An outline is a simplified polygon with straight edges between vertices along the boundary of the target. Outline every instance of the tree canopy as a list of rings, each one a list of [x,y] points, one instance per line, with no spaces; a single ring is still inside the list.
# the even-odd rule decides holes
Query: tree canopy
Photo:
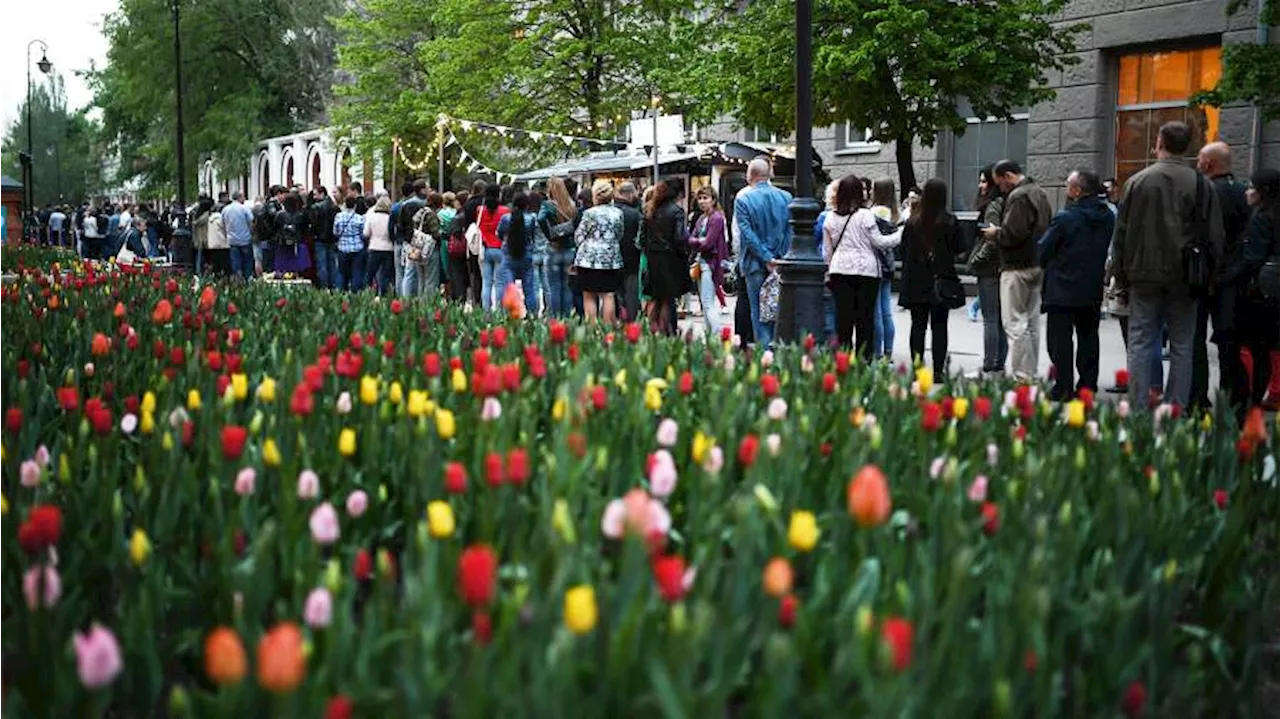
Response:
[[[68,108],[61,75],[55,74],[47,85],[42,83],[34,86],[31,97],[31,117],[35,202],[38,207],[51,203],[78,203],[100,187],[98,150],[99,126],[87,117],[85,110],[72,110]],[[18,111],[17,119],[8,127],[3,141],[4,173],[16,179],[23,177],[19,154],[27,150],[27,103],[25,99]]]
[[[1239,101],[1252,103],[1259,107],[1267,120],[1280,119],[1280,45],[1270,44],[1242,43],[1226,45],[1223,49],[1223,71],[1218,84],[1214,90],[1200,95],[1197,99],[1216,106]],[[1280,0],[1265,0],[1260,22],[1274,27],[1280,25]],[[1231,0],[1226,7],[1227,15],[1234,15],[1249,6],[1246,0]]]
[[[329,16],[339,8],[336,0],[122,0],[119,9],[105,18],[104,29],[109,45],[107,66],[90,74],[96,105],[102,108],[106,135],[114,139],[122,158],[120,180],[135,178],[149,191],[169,190],[176,185],[176,129],[172,2],[181,3],[186,170],[191,187],[201,160],[211,157],[223,172],[242,174],[258,139],[302,130],[322,121],[333,78],[333,52],[336,36]]]
[[[1049,21],[1066,0],[816,0],[814,10],[813,120],[819,127],[847,122],[869,129],[876,140],[896,142],[900,184],[905,187],[916,184],[910,156],[913,139],[930,145],[939,130],[963,131],[966,117],[959,111],[964,101],[980,116],[1009,117],[1014,110],[1053,98],[1054,91],[1046,87],[1046,70],[1060,69],[1073,62],[1075,27],[1056,27]],[[713,0],[686,32],[709,40],[710,52],[694,53],[683,74],[687,90],[746,124],[782,133],[793,130],[795,113],[794,50],[795,3],[788,0],[755,0],[742,7],[722,8]]]
[[[678,17],[689,8],[688,3],[674,0],[446,0],[430,3],[407,4],[390,0],[364,0],[350,6],[337,23],[343,39],[338,62],[345,77],[335,88],[334,120],[364,148],[385,147],[396,137],[422,145],[431,140],[439,113],[499,124],[592,137],[611,136],[630,119],[630,111],[648,106],[651,96],[668,91],[666,68],[689,58],[689,49],[674,42]]]

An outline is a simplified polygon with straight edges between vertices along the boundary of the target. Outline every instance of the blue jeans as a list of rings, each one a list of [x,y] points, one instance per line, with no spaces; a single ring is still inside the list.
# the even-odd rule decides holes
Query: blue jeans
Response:
[[[572,249],[566,249],[562,250],[552,249],[548,255],[546,266],[546,273],[548,289],[547,305],[549,314],[555,317],[565,317],[569,315],[573,307],[573,296],[569,287],[569,269],[572,265],[576,252]]]
[[[244,245],[230,247],[230,256],[233,275],[242,277],[245,279],[251,279],[254,275],[254,257],[252,245]]]
[[[548,250],[534,250],[532,256],[534,279],[532,290],[526,285],[525,290],[527,295],[536,292],[537,303],[535,307],[547,312],[548,304],[548,281],[547,272]]]
[[[365,275],[366,253],[365,249],[353,252],[339,252],[338,263],[338,270],[339,280],[338,289],[344,290],[357,291],[363,288]]]
[[[403,280],[405,272],[404,259],[404,242],[398,242],[393,245],[393,273],[394,277],[391,288],[392,294],[399,294],[403,285]]]
[[[499,272],[500,280],[500,294],[505,294],[506,287],[518,280],[522,283],[526,310],[531,314],[537,314],[537,287],[533,259],[528,255],[518,260],[505,255]]]
[[[723,324],[720,308],[716,291],[716,285],[712,270],[708,262],[699,256],[698,263],[700,268],[699,291],[699,298],[704,320],[710,339],[718,340]]]
[[[1164,401],[1187,406],[1190,396],[1193,361],[1193,345],[1196,322],[1196,299],[1163,288],[1135,287],[1130,289],[1129,341],[1127,363],[1130,371],[1129,398],[1135,409],[1146,410],[1149,390],[1164,389]],[[1170,369],[1162,388],[1160,374],[1161,338],[1167,331],[1170,347]]]
[[[266,274],[274,272],[275,262],[275,249],[273,245],[266,242],[260,244],[262,272]]]
[[[877,296],[874,313],[874,337],[872,350],[874,357],[892,356],[895,334],[895,324],[893,318],[893,310],[891,292],[891,281],[882,278]]]
[[[824,287],[822,297],[822,302],[824,318],[824,334],[827,345],[837,345],[835,305],[834,299],[830,289]]]
[[[398,289],[401,296],[408,298],[419,296],[435,296],[439,291],[441,277],[438,251],[429,256],[426,262],[410,262],[404,267],[402,282]]]
[[[483,309],[488,310],[500,305],[500,297],[495,298],[494,293],[500,290],[500,274],[503,258],[502,249],[485,247],[480,261],[482,285],[481,286],[481,305]]]
[[[1001,318],[999,275],[978,277],[978,299],[983,320],[984,353],[983,358],[983,371],[996,372],[1004,370],[1008,352],[1007,338]]]
[[[341,282],[338,267],[338,252],[334,244],[321,242],[315,242],[314,249],[317,284],[319,288],[332,289],[339,287]]]
[[[760,294],[763,283],[768,276],[768,272],[764,267],[758,270],[746,273],[745,278],[747,285],[747,295],[756,345],[763,349],[771,346],[774,336],[775,322],[761,322],[760,317]]]
[[[367,251],[364,285],[375,288],[379,295],[388,295],[394,276],[394,252],[387,250]]]

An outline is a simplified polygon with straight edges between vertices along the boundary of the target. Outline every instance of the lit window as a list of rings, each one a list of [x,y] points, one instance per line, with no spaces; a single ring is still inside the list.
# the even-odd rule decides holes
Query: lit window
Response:
[[[1154,152],[1155,141],[1160,125],[1172,121],[1184,121],[1192,131],[1192,142],[1187,151],[1187,158],[1193,158],[1203,145],[1218,138],[1220,113],[1217,108],[1189,105],[1189,100],[1195,93],[1215,87],[1221,74],[1221,47],[1133,54],[1120,57],[1117,100],[1116,135],[1116,179],[1121,183],[1155,161]]]

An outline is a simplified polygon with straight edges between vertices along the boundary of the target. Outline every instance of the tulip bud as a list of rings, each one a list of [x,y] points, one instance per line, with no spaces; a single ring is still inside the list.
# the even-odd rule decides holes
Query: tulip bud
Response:
[[[117,489],[113,492],[112,513],[114,519],[118,520],[122,517],[124,509],[121,490]]]
[[[341,588],[342,582],[342,573],[340,565],[337,559],[331,558],[327,564],[324,575],[324,586],[332,593],[337,594]]]
[[[429,543],[429,530],[426,520],[421,520],[416,523],[415,532],[415,540],[417,548],[421,551],[425,551]]]
[[[1158,496],[1161,488],[1159,475],[1158,471],[1152,471],[1149,478],[1148,488],[1150,496],[1154,498]]]
[[[188,714],[189,705],[188,694],[182,686],[175,684],[172,688],[169,695],[168,702],[169,715],[173,717],[182,717]]]
[[[791,660],[794,653],[793,642],[790,634],[781,631],[772,633],[767,641],[765,649],[766,666],[778,667]]]
[[[559,534],[561,538],[566,544],[573,545],[576,541],[576,533],[567,501],[562,498],[557,498],[554,505],[552,522],[554,530]]]
[[[956,445],[958,437],[955,425],[953,423],[948,426],[944,436],[944,442],[947,447],[953,447]]]
[[[1074,455],[1074,462],[1075,468],[1079,471],[1084,469],[1086,464],[1086,455],[1083,446],[1077,446]]]
[[[71,471],[69,462],[67,457],[67,453],[65,451],[59,455],[59,467],[58,472],[59,480],[64,484],[69,482],[71,478]]]
[[[773,514],[777,512],[779,507],[777,499],[765,485],[757,483],[753,488],[753,492],[756,499],[760,506],[768,513]]]
[[[1022,439],[1015,439],[1012,444],[1012,455],[1014,459],[1021,460],[1025,455],[1025,447]]]
[[[869,442],[870,446],[873,451],[877,451],[881,448],[883,441],[883,432],[878,424],[871,428]]]
[[[88,449],[88,458],[90,466],[95,466],[98,461],[98,453],[96,445],[90,445]]]
[[[993,694],[993,700],[995,713],[999,717],[1005,717],[1010,715],[1011,705],[1011,688],[1008,680],[1002,678],[996,681]]]
[[[671,606],[669,614],[669,627],[672,634],[677,636],[681,635],[686,631],[688,624],[687,611],[684,602],[676,602]]]
[[[898,601],[904,607],[910,606],[912,599],[912,593],[908,584],[902,580],[898,580],[895,584],[895,590]]]
[[[1007,484],[1007,489],[1011,499],[1017,499],[1020,493],[1020,483],[1016,480],[1010,480]]]
[[[80,422],[78,427],[78,431],[80,438],[84,438],[88,436],[90,428],[87,419],[82,418]]]
[[[857,608],[855,619],[855,625],[858,636],[863,639],[867,638],[871,633],[874,628],[874,615],[870,606],[863,604]]]
[[[608,451],[606,447],[598,447],[596,454],[595,468],[597,472],[603,472],[606,468],[608,464]]]
[[[1035,590],[1034,597],[1036,610],[1040,618],[1047,617],[1051,607],[1051,598],[1048,588],[1041,586]]]
[[[261,432],[264,420],[264,414],[259,410],[254,413],[249,425],[249,431],[251,435],[256,436]]]
[[[1178,567],[1177,561],[1174,559],[1169,559],[1163,567],[1162,574],[1163,580],[1166,584],[1171,582],[1176,578]]]
[[[139,494],[144,494],[148,488],[145,472],[141,464],[135,467],[135,472],[133,482],[134,491]]]
[[[1070,523],[1072,512],[1072,503],[1068,500],[1061,505],[1058,514],[1058,522],[1061,526],[1065,526]]]

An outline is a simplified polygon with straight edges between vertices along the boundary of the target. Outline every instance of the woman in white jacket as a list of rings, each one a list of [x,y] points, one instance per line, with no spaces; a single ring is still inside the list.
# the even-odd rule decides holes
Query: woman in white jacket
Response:
[[[380,295],[389,295],[394,277],[394,248],[389,232],[389,222],[390,200],[386,195],[379,197],[374,207],[365,216],[363,235],[368,251],[368,256],[364,286],[372,288]]]
[[[874,314],[881,277],[880,261],[876,251],[895,247],[900,243],[902,231],[900,227],[891,234],[881,234],[875,215],[866,207],[863,184],[859,178],[849,175],[842,178],[837,186],[834,211],[826,217],[823,227],[823,256],[828,265],[829,284],[836,304],[836,334],[841,345],[847,347],[854,343],[855,331],[857,354],[866,362],[871,362],[874,333]]]

